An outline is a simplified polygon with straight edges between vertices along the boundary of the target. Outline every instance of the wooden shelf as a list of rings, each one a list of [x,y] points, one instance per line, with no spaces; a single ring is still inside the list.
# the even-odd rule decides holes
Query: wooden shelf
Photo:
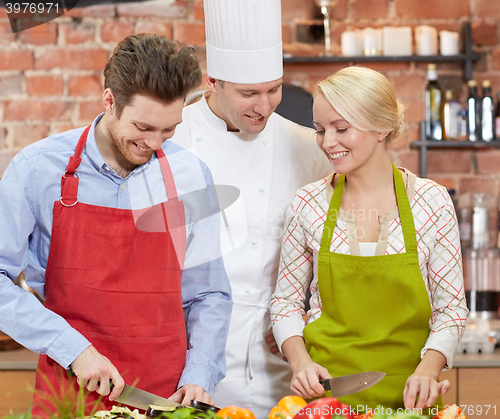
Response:
[[[500,141],[493,141],[489,142],[481,141],[476,142],[468,141],[458,141],[444,140],[440,141],[434,140],[425,140],[423,141],[419,141],[413,142],[409,145],[413,148],[423,148],[421,147],[440,149],[455,149],[468,148],[472,149],[493,148],[500,148]]]
[[[283,63],[330,63],[328,62],[349,63],[376,62],[441,62],[459,62],[463,63],[463,77],[466,82],[472,78],[472,69],[473,63],[479,59],[481,55],[472,51],[472,40],[470,23],[467,22],[463,28],[464,50],[463,54],[448,56],[439,55],[425,56],[412,55],[410,56],[359,56],[353,57],[320,55],[316,56],[294,56],[286,53],[283,58]]]
[[[472,149],[474,150],[492,148],[500,148],[500,141],[494,140],[489,142],[481,141],[462,141],[440,140],[432,140],[425,138],[425,121],[421,121],[419,129],[420,133],[420,140],[410,143],[410,148],[419,148],[420,154],[419,177],[427,177],[427,151],[430,149]]]
[[[464,54],[447,56],[438,55],[426,56],[410,55],[412,56],[353,56],[349,57],[343,56],[296,56],[285,54],[283,60],[284,63],[313,63],[336,62],[343,62],[347,63],[352,62],[428,62],[457,62],[470,60],[475,61],[480,58],[480,54],[476,53],[468,54]]]

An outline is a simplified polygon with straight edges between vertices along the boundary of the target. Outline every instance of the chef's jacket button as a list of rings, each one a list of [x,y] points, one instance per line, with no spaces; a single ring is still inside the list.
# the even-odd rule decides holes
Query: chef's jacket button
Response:
[[[126,189],[126,187],[125,183],[122,183],[121,185],[121,189],[124,190]]]
[[[200,142],[198,141],[202,141],[203,138],[198,136],[197,138],[196,136],[196,141]]]
[[[250,293],[250,289],[245,289],[244,292],[248,294]]]
[[[265,188],[264,187],[260,187],[259,190],[260,192],[264,192],[265,190]]]
[[[254,239],[254,240],[251,241],[252,245],[257,245],[258,243],[258,241]]]
[[[266,139],[264,139],[263,142],[264,145],[267,145],[268,144],[268,140]]]

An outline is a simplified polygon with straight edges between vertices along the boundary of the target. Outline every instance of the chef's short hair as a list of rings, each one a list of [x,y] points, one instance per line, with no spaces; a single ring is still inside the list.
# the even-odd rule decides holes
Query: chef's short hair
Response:
[[[118,118],[124,107],[130,104],[135,94],[142,94],[168,104],[180,99],[185,99],[189,93],[201,84],[202,74],[198,61],[194,53],[194,48],[169,39],[161,35],[141,33],[127,37],[119,43],[115,49],[104,70],[104,85],[105,89],[109,88],[115,97]]]
[[[387,145],[401,136],[404,129],[404,106],[398,101],[393,87],[387,78],[379,72],[363,67],[353,66],[342,69],[318,83],[314,93],[314,98],[321,93],[340,116],[357,129],[379,133],[387,133],[386,140]]]

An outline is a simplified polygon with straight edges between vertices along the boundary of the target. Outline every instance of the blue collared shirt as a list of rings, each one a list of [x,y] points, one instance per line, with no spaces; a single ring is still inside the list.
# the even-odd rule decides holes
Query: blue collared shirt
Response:
[[[25,148],[15,156],[0,182],[0,329],[30,350],[47,355],[66,369],[90,342],[58,315],[47,309],[30,293],[12,283],[24,269],[27,283],[44,299],[45,293],[45,274],[50,246],[53,204],[60,198],[61,178],[84,128],[80,128],[46,138]],[[201,386],[212,395],[215,384],[225,375],[224,351],[231,312],[230,286],[221,258],[210,249],[219,249],[219,215],[210,216],[200,215],[199,203],[191,199],[185,201],[187,246],[182,281],[182,293],[188,340],[187,356],[184,370],[178,386],[193,383]],[[149,162],[138,167],[124,179],[108,166],[99,151],[94,136],[94,128],[102,114],[93,121],[78,170],[80,178],[78,200],[86,204],[123,209],[142,209],[168,200],[158,160],[155,154]],[[194,191],[207,190],[213,183],[209,170],[196,156],[169,141],[165,141],[162,147],[169,161],[179,198]]]

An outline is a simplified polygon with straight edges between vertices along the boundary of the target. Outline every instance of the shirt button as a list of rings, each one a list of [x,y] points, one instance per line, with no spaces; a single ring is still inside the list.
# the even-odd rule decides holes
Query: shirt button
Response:
[[[267,145],[268,144],[268,140],[266,139],[263,140],[263,145]]]
[[[389,216],[385,215],[382,217],[383,221],[388,221],[388,217]]]
[[[111,167],[106,166],[105,169],[108,171],[112,170],[109,168]]]
[[[259,190],[260,192],[264,192],[265,190],[265,188],[264,187],[260,187]]]
[[[126,187],[125,183],[122,183],[121,188],[123,190],[127,189],[126,188]]]
[[[387,239],[387,238],[388,237],[384,235],[379,238],[384,241]]]
[[[258,241],[254,239],[254,240],[251,241],[252,246],[253,245],[257,245],[258,243]]]
[[[102,173],[102,170],[100,169],[99,168],[99,173],[103,174]]]
[[[203,138],[198,136],[197,138],[196,136],[196,141],[200,142],[198,141],[202,141]]]
[[[250,293],[250,289],[245,289],[244,292],[248,294]]]

